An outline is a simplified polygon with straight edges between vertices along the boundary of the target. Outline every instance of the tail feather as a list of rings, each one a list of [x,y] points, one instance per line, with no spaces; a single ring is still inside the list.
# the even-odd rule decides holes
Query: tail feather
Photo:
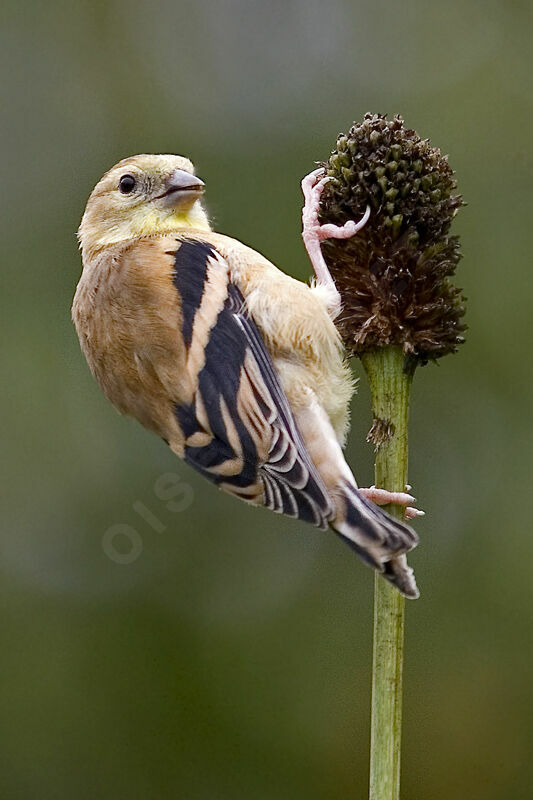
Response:
[[[367,564],[377,570],[403,594],[410,598],[417,598],[419,594],[412,569],[407,565],[405,553],[417,546],[418,538],[413,529],[406,524],[392,517],[360,494],[354,486],[346,482],[340,497],[336,498],[337,514],[331,522],[331,526],[359,556]]]
[[[407,563],[407,559],[404,554],[399,557],[384,563],[383,577],[396,587],[405,597],[412,599],[417,599],[420,595],[416,582],[413,570]]]

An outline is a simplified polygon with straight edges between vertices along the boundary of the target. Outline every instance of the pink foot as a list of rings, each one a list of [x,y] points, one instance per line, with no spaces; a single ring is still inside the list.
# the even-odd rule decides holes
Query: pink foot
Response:
[[[358,491],[365,497],[378,505],[382,505],[393,504],[405,506],[405,514],[406,518],[411,519],[418,517],[424,516],[426,512],[416,509],[408,504],[416,502],[412,495],[402,492],[390,492],[384,489],[380,489],[373,486],[369,488],[359,488]]]
[[[320,242],[332,238],[342,239],[351,237],[364,227],[370,215],[370,207],[368,206],[362,219],[357,223],[350,220],[342,226],[331,224],[320,225],[318,218],[320,198],[325,186],[330,179],[329,177],[319,177],[325,173],[324,168],[318,168],[306,176],[302,181],[301,185],[305,200],[302,212],[302,220],[303,226],[302,237],[319,285],[326,287],[331,292],[331,305],[340,310],[340,297],[326,264],[321,251]]]

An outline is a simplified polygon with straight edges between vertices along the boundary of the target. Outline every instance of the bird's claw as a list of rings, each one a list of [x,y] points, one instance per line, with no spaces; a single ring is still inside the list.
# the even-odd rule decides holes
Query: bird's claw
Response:
[[[326,185],[333,178],[329,176],[319,177],[325,173],[325,168],[321,167],[310,173],[302,179],[301,185],[305,200],[305,204],[302,211],[303,231],[302,235],[305,242],[315,239],[319,242],[332,238],[350,238],[365,226],[370,216],[370,206],[366,207],[365,213],[359,222],[350,220],[341,226],[329,223],[321,225],[318,221],[318,216],[321,196]]]
[[[411,519],[424,516],[425,512],[416,508],[410,504],[417,502],[414,497],[406,492],[391,492],[387,490],[378,488],[372,486],[368,488],[359,488],[358,491],[366,498],[378,505],[386,505],[391,504],[400,505],[405,507],[405,514],[406,518]],[[412,489],[409,486],[405,488]]]
[[[320,175],[324,175],[325,171],[325,167],[319,167],[311,172],[302,179],[301,186],[306,202],[311,199],[313,191],[316,187]],[[320,196],[322,189],[318,191]],[[328,178],[322,180],[327,182]]]

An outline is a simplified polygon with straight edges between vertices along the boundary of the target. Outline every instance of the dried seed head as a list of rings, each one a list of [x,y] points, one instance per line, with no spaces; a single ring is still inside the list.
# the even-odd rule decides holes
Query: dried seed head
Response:
[[[323,247],[324,256],[343,299],[343,311],[339,320],[339,327],[348,348],[357,354],[390,344],[401,345],[406,353],[422,364],[456,350],[463,339],[464,296],[450,281],[460,257],[458,237],[449,235],[451,222],[463,200],[456,192],[457,184],[446,157],[411,130],[406,129],[400,115],[389,121],[385,116],[366,114],[362,123],[354,124],[347,135],[341,134],[328,161],[323,164],[331,178],[322,195],[319,221],[342,225],[348,220],[360,220],[368,204],[372,211],[368,223],[355,237],[345,240],[328,240]]]

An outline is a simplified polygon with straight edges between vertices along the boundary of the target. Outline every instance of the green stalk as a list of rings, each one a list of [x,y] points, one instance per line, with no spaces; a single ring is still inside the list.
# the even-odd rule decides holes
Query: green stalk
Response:
[[[402,682],[404,635],[404,597],[377,573],[375,579],[371,730],[370,785],[370,800],[399,800],[400,786],[400,760],[402,705]],[[393,491],[404,491],[407,482],[409,397],[414,370],[405,371],[405,358],[401,347],[388,346],[363,354],[361,358],[370,383],[374,421],[370,438],[376,444],[375,486]],[[404,509],[397,506],[386,509],[394,516],[404,517]]]

